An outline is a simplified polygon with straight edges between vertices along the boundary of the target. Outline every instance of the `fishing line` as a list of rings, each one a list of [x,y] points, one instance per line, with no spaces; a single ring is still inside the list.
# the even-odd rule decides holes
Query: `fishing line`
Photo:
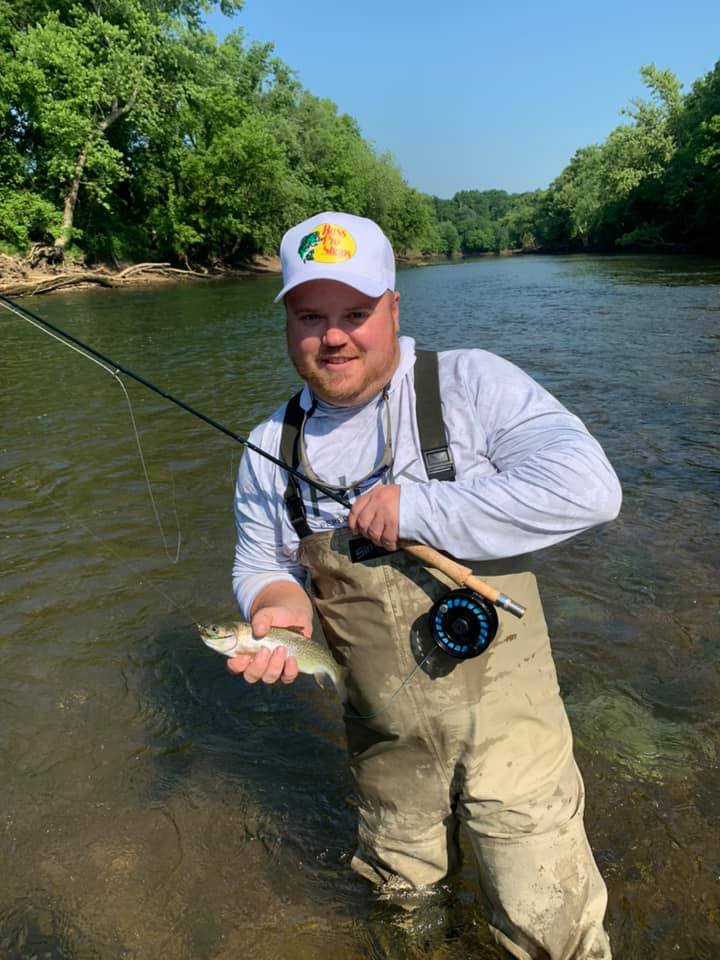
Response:
[[[148,585],[154,590],[177,611],[185,615],[190,613],[189,608],[181,605],[172,597],[154,583],[132,563],[123,557],[103,538],[99,535],[88,525],[65,507],[52,495],[46,491],[35,489],[26,481],[15,479],[5,473],[1,478],[28,492],[33,495],[46,498],[71,522],[82,528],[104,547],[119,563],[127,568],[139,581]],[[195,627],[199,626],[198,620],[190,615],[188,622],[192,623]]]
[[[418,670],[422,667],[434,651],[430,650],[416,665],[381,708],[374,712],[366,715],[343,713],[343,719],[354,720],[367,720],[376,718],[389,708],[391,704],[398,695],[410,681]]]
[[[58,342],[94,363],[113,377],[120,387],[122,391],[126,401],[140,461],[149,496],[154,517],[161,535],[164,549],[169,561],[174,565],[179,561],[181,546],[181,534],[174,496],[174,478],[170,470],[172,488],[172,501],[177,531],[177,544],[174,558],[172,557],[152,489],[142,446],[131,400],[125,385],[119,375],[119,367],[114,370],[104,362],[93,356],[73,343],[63,339],[51,329],[45,329],[45,322],[7,300],[0,296],[2,303],[14,314],[48,335]]]
[[[143,377],[53,324],[14,302],[4,295],[0,294],[0,304],[17,316],[28,321],[34,321],[34,325],[46,332],[53,332],[60,343],[73,344],[90,359],[96,358],[115,370],[115,374],[120,372],[234,440],[273,463],[289,474],[315,488],[350,511],[352,505],[344,494],[306,476],[300,471],[264,450],[212,418],[204,414]]]
[[[471,658],[482,653],[494,637],[498,619],[486,600],[520,618],[525,614],[524,607],[472,574],[471,570],[426,545],[410,542],[401,542],[401,548],[422,562],[446,572],[461,588],[436,602],[431,612],[431,625],[434,642],[445,652],[459,660]],[[276,465],[288,474],[302,481],[350,511],[351,507],[345,491],[329,486],[291,466],[209,417],[73,336],[0,294],[0,305],[99,365],[120,383],[127,401],[153,509],[169,556],[164,534],[152,493],[129,396],[118,374],[122,373]],[[414,675],[423,660],[403,682],[380,712],[386,708]],[[178,525],[178,546],[176,563],[180,548],[180,533]]]
[[[345,490],[338,490],[310,477],[177,398],[46,320],[39,317],[0,294],[0,305],[23,319],[34,321],[35,325],[62,337],[61,342],[77,345],[85,355],[91,355],[114,369],[113,376],[121,372],[162,397],[279,467],[286,473],[302,481],[350,511],[352,507]],[[410,541],[400,541],[400,548],[422,562],[444,572],[461,587],[469,589],[499,607],[521,619],[525,613],[525,607],[474,575],[470,569],[430,546]],[[458,619],[452,613],[447,624],[443,621],[446,611],[436,610],[436,640],[451,655],[462,659],[483,652],[476,642],[483,631],[486,618],[479,606],[474,605],[473,616],[476,622],[474,626],[465,621],[464,613]],[[465,600],[458,600],[455,605],[466,606]],[[449,636],[445,626],[452,627]],[[469,627],[471,643],[467,642]]]

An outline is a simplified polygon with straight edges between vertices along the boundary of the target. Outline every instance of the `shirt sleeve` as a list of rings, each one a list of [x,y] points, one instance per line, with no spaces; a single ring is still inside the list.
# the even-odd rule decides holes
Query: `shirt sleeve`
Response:
[[[305,587],[305,571],[297,562],[297,540],[289,524],[285,530],[283,491],[284,485],[279,478],[280,470],[246,448],[239,467],[234,500],[234,512],[237,534],[232,573],[233,592],[243,616],[248,620],[255,597],[268,584],[278,581],[287,581]],[[254,440],[261,449],[263,442]]]
[[[620,484],[599,443],[590,434],[582,422],[533,379],[509,362],[489,352],[473,350],[441,355],[440,371],[444,418],[452,446],[472,445],[470,457],[466,448],[455,460],[472,465],[459,473],[455,482],[432,481],[402,485],[400,503],[400,536],[427,543],[462,558],[481,560],[502,558],[527,553],[555,544],[617,516],[621,501]]]

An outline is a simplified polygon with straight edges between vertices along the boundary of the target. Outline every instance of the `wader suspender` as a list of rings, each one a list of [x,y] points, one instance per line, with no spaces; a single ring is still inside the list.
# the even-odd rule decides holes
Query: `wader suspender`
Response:
[[[301,390],[288,401],[282,428],[280,447],[280,457],[287,464],[296,468],[299,463],[298,441],[304,413],[300,403]],[[296,479],[289,473],[284,498],[289,520],[300,540],[313,533],[307,523],[305,509]]]
[[[440,399],[437,352],[417,350],[416,354],[415,371],[416,413],[423,460],[428,477],[432,480],[451,481],[455,479],[454,463],[444,431]],[[296,468],[299,464],[298,441],[304,412],[300,404],[301,390],[288,401],[281,434],[280,455],[284,462]],[[306,519],[306,514],[296,479],[289,474],[284,497],[288,517],[299,538],[303,539],[312,533]]]
[[[420,350],[416,352],[415,374],[416,413],[423,460],[429,480],[451,481],[455,479],[454,461],[446,437],[442,417],[440,396],[437,352]]]

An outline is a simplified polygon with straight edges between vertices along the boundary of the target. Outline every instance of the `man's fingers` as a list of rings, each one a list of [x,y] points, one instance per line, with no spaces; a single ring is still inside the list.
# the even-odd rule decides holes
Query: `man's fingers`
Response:
[[[283,672],[286,659],[286,651],[284,647],[278,647],[272,652],[268,664],[261,677],[262,681],[267,684],[275,683],[280,677]]]
[[[262,678],[268,666],[271,656],[270,651],[265,648],[261,648],[254,656],[244,672],[245,680],[250,683],[255,683]]]
[[[253,654],[240,654],[227,660],[227,667],[230,672],[234,674],[243,674],[253,659]]]
[[[399,531],[399,490],[396,486],[376,487],[358,499],[352,507],[348,520],[348,526],[353,534],[360,534],[388,550],[396,550],[398,545]]]
[[[261,680],[267,684],[272,684],[280,680],[285,683],[291,683],[296,679],[299,671],[296,659],[288,656],[285,647],[279,647],[272,652],[262,647],[256,654],[242,654],[227,660],[228,671],[235,674],[243,674],[246,681],[252,684]]]
[[[254,636],[259,638],[265,636],[269,631],[272,625],[272,620],[271,616],[259,611],[252,619],[252,631]]]
[[[298,666],[295,657],[291,656],[285,660],[284,669],[280,677],[281,681],[284,683],[291,683],[296,679],[299,672]]]

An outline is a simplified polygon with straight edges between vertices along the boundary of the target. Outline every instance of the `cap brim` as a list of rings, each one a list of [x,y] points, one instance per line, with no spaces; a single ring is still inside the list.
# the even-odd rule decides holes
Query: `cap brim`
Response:
[[[321,267],[314,269],[311,276],[296,277],[285,285],[272,302],[277,303],[285,297],[288,292],[301,285],[316,280],[331,280],[348,286],[370,297],[379,297],[389,288],[380,281],[344,270],[340,276],[336,267],[333,271],[332,266],[325,270]]]

